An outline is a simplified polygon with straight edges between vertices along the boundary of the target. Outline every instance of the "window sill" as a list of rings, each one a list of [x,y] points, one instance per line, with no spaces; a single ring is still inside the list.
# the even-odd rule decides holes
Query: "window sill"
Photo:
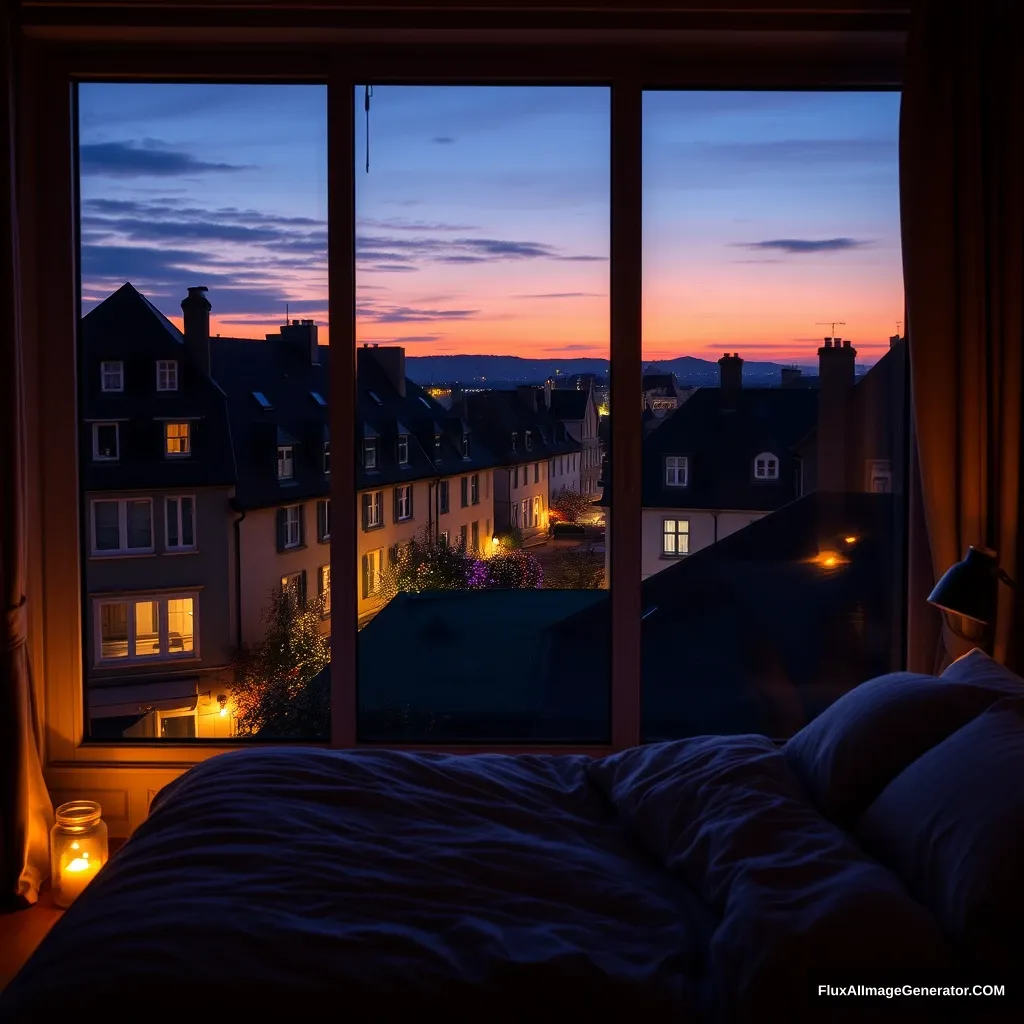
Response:
[[[318,543],[324,545],[330,543],[330,536],[329,534],[318,538]]]
[[[663,553],[659,556],[661,560],[672,561],[677,561],[688,557],[689,552],[685,553],[679,554],[673,554]]]
[[[395,521],[397,525],[398,524],[402,524],[414,521],[414,516],[408,516],[406,517],[397,517]]]
[[[141,551],[137,550],[121,551],[109,551],[95,552],[90,555],[90,560],[103,560],[132,559],[154,557],[156,553],[155,549]]]
[[[161,553],[165,555],[191,555],[200,553],[198,547],[192,547],[190,548],[167,548]]]
[[[380,524],[367,525],[362,526],[363,532],[375,532],[384,529],[384,523],[378,523]]]
[[[93,668],[99,670],[109,670],[123,667],[134,669],[150,665],[157,666],[167,666],[177,664],[184,664],[193,665],[202,662],[201,656],[195,653],[191,653],[187,656],[183,655],[172,655],[156,656],[149,658],[133,658],[107,659],[94,662]]]
[[[304,550],[307,548],[307,544],[300,544],[296,545],[291,545],[278,548],[278,553],[285,553]]]

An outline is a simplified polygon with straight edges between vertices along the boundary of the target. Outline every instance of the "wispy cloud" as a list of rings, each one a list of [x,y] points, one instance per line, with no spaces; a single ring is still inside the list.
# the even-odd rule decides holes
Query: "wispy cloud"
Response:
[[[479,228],[473,225],[455,224],[417,220],[396,217],[383,219],[377,218],[358,218],[358,226],[382,230],[442,232],[449,231],[475,231]]]
[[[397,344],[406,344],[429,343],[437,341],[445,336],[442,334],[429,334],[425,335],[399,336],[391,339],[391,342]]]
[[[453,144],[456,140],[450,136],[444,135],[442,136],[437,136],[433,137],[432,142],[436,144],[447,145]]]
[[[189,175],[210,172],[235,172],[248,169],[247,166],[200,160],[185,152],[170,148],[158,140],[146,139],[139,142],[131,141],[84,144],[79,147],[80,165],[83,175],[99,175],[117,177],[157,177]]]
[[[403,323],[414,323],[436,321],[464,320],[472,318],[479,314],[480,310],[419,308],[402,306],[378,307],[371,304],[362,304],[356,311],[363,321],[380,324]]]
[[[758,251],[776,251],[791,255],[802,255],[807,254],[841,252],[863,247],[871,243],[846,237],[827,239],[778,239],[736,244],[740,247]]]
[[[512,295],[511,297],[517,299],[537,300],[558,299],[570,299],[596,297],[606,297],[606,293],[574,292],[550,292],[546,293],[529,293]]]

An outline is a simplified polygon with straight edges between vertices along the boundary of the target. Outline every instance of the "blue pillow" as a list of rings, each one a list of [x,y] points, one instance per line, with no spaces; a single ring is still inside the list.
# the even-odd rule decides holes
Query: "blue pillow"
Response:
[[[1004,697],[1024,697],[1024,681],[979,652],[972,652],[949,667],[941,677],[902,672],[874,678],[843,695],[788,741],[783,749],[788,762],[821,812],[850,831],[863,813],[888,784],[909,765]]]

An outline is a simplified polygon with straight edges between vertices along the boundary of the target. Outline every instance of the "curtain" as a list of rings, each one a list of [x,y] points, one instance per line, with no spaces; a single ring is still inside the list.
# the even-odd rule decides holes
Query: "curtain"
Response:
[[[0,469],[0,574],[4,604],[0,685],[0,784],[3,798],[0,804],[0,903],[33,904],[48,873],[48,834],[52,821],[52,809],[43,776],[43,720],[32,677],[27,639],[27,589],[25,397],[22,364],[17,210],[15,184],[15,120],[18,31],[13,3],[0,16],[2,35],[0,57],[0,178],[0,376],[0,434],[5,442]]]
[[[908,42],[900,128],[900,182],[904,269],[920,496],[930,556],[930,584],[973,543],[997,550],[1001,568],[1024,585],[1020,523],[1024,250],[1024,5],[1018,0],[921,0],[914,8]],[[993,656],[1018,672],[1023,669],[1021,602],[1011,588],[1000,584],[998,612],[993,631]],[[970,647],[946,625],[939,646],[939,661],[947,661]],[[907,609],[910,630],[928,630],[928,618],[918,606]],[[910,635],[909,650],[928,648],[926,637]],[[928,589],[911,586],[910,600],[919,605]]]

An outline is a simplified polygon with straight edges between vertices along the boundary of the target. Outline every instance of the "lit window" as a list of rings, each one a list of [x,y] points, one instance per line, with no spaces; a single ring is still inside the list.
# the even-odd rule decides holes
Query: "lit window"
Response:
[[[128,596],[114,600],[100,599],[94,601],[98,662],[118,660],[139,661],[169,659],[198,656],[194,611],[199,599],[197,594]]]
[[[174,360],[158,360],[156,366],[156,388],[158,392],[178,391],[178,362]]]
[[[124,388],[123,362],[119,361],[102,361],[101,366],[101,391],[106,392],[122,392]]]
[[[93,460],[98,461],[116,461],[119,457],[119,425],[115,423],[95,423],[92,428],[93,440]]]
[[[283,575],[280,582],[282,595],[286,598],[291,606],[296,608],[305,606],[305,571],[300,571]]]
[[[377,469],[377,439],[370,437],[364,438],[363,449],[363,464],[365,469],[371,471]]]
[[[383,549],[378,549],[364,554],[362,558],[362,591],[364,599],[377,595],[380,591],[383,556]]]
[[[277,476],[278,480],[292,480],[294,473],[294,465],[293,448],[290,446],[280,446],[277,450]]]
[[[779,465],[777,457],[770,453],[762,453],[756,457],[754,464],[755,472],[755,478],[761,480],[774,480],[778,479],[779,473]]]
[[[95,499],[92,504],[92,554],[98,555],[153,553],[152,499]]]
[[[397,457],[400,465],[407,465],[409,462],[409,440],[408,435],[399,435],[397,446]]]
[[[664,462],[665,469],[664,476],[665,487],[686,487],[688,483],[688,458],[684,456],[666,456]]]
[[[165,501],[165,535],[166,549],[170,551],[181,551],[196,550],[195,529],[195,498],[190,496],[184,497],[168,497]]]
[[[331,593],[330,580],[331,568],[329,564],[319,566],[318,573],[318,592],[321,602],[321,609],[323,617],[328,617],[331,613]]]
[[[165,454],[169,457],[188,457],[191,451],[190,438],[190,424],[186,422],[179,423],[165,423]]]
[[[362,495],[363,530],[368,530],[383,526],[382,499],[383,491],[374,491]]]
[[[663,526],[663,555],[670,557],[686,556],[689,552],[689,520],[665,519]]]

